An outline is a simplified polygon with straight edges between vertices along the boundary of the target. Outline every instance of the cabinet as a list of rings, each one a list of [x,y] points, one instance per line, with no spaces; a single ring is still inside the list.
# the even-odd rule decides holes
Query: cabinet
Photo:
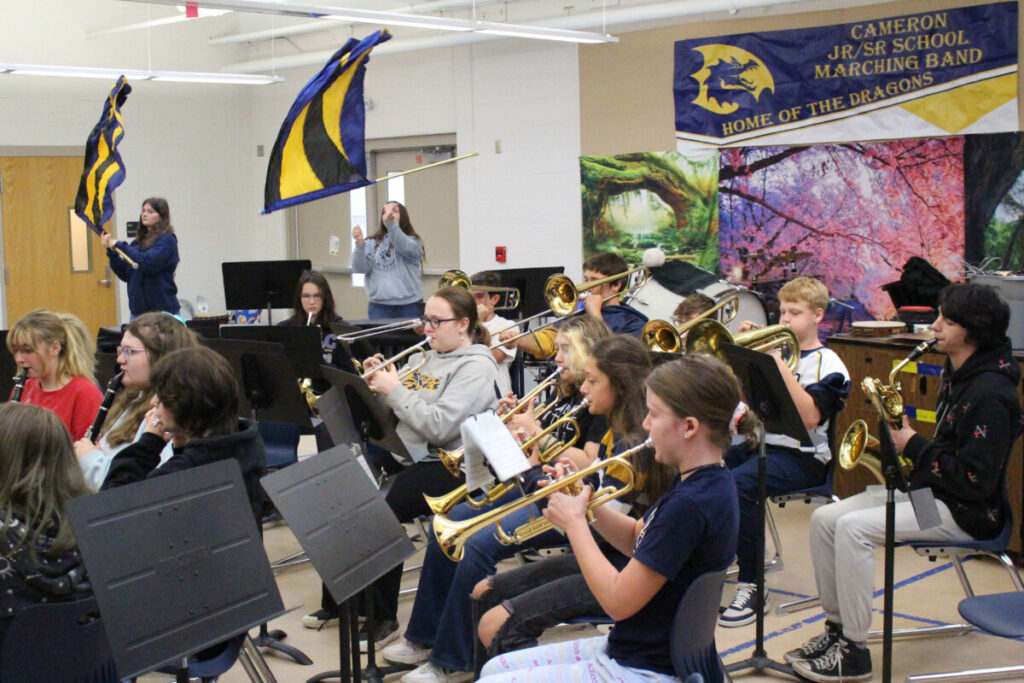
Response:
[[[837,449],[842,436],[855,420],[862,419],[868,424],[872,435],[876,430],[878,415],[860,386],[862,380],[867,376],[879,378],[886,382],[894,364],[902,360],[923,337],[904,335],[877,338],[837,335],[827,339],[827,345],[840,356],[850,373],[851,389],[846,407],[837,417],[836,440]],[[919,419],[911,419],[913,427],[927,437],[934,431],[934,411],[940,380],[938,373],[945,361],[945,354],[928,352],[917,361],[916,371],[908,372],[906,367],[899,375],[904,403],[909,415],[917,415]],[[1019,558],[1022,554],[1021,522],[1024,515],[1024,440],[1018,438],[1011,453],[1007,474],[1007,492],[1013,511],[1016,529],[1013,535],[1010,548]],[[869,484],[878,483],[865,468],[859,467],[847,472],[837,466],[834,476],[834,492],[842,498],[862,492]],[[1024,354],[1018,352],[1014,355],[1018,362],[1024,360]],[[1018,394],[1024,403],[1024,397],[1018,384]]]

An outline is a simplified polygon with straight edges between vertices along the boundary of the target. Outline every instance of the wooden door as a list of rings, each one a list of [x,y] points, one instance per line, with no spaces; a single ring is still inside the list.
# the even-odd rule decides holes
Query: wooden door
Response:
[[[0,170],[4,267],[6,278],[6,319],[8,327],[26,313],[39,308],[70,312],[80,317],[93,336],[99,327],[117,325],[115,277],[109,269],[106,253],[98,236],[88,231],[84,238],[86,250],[78,260],[79,271],[72,273],[72,230],[70,222],[82,170],[82,157],[0,157]]]

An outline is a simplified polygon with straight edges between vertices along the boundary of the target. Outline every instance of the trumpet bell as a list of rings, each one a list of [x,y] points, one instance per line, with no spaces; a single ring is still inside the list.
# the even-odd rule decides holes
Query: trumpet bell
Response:
[[[676,328],[666,321],[662,320],[652,320],[645,323],[641,333],[641,338],[645,346],[652,351],[667,353],[678,353],[682,346],[682,339]]]
[[[843,436],[838,451],[838,464],[844,470],[852,470],[858,466],[862,466],[869,470],[880,483],[884,483],[885,479],[881,469],[880,444],[878,439],[870,435],[866,421],[857,419],[847,430]]]

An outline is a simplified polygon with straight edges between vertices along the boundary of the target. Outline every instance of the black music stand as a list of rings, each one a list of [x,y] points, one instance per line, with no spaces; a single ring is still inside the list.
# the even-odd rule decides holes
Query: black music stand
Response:
[[[219,326],[219,337],[224,339],[278,343],[283,346],[297,377],[317,377],[323,360],[323,349],[320,329],[316,326],[288,326],[245,325],[230,324]]]
[[[727,665],[725,671],[732,673],[750,668],[761,674],[765,669],[797,677],[790,666],[770,659],[764,648],[765,539],[766,495],[765,469],[766,453],[765,435],[766,431],[791,437],[803,446],[810,446],[812,442],[786,387],[773,356],[731,344],[723,344],[721,350],[741,383],[745,400],[750,408],[761,420],[758,462],[758,517],[756,579],[756,632],[755,649],[749,658]]]
[[[307,259],[297,260],[231,262],[221,263],[225,295],[225,306],[229,309],[268,309],[268,324],[272,324],[272,308],[290,308],[294,302],[293,299],[299,278],[303,272],[311,269],[311,261]]]
[[[372,481],[365,473],[351,450],[344,446],[336,446],[302,462],[264,477],[263,486],[302,546],[339,607],[339,670],[316,675],[309,682],[338,678],[345,683],[362,680],[357,633],[358,627],[356,602],[358,593],[392,568],[416,552],[405,531]],[[371,642],[366,679],[380,681],[380,674],[374,663],[373,647]],[[368,615],[368,628],[372,625],[372,615]]]
[[[230,459],[68,501],[71,524],[89,575],[120,678],[131,678],[182,659],[245,632],[260,623],[285,613],[281,598],[254,521],[238,463]],[[188,681],[187,660],[176,676],[179,682]]]
[[[368,446],[373,445],[406,459],[411,459],[405,445],[395,431],[397,420],[393,413],[378,400],[361,377],[325,365],[322,369],[326,379],[335,388],[340,399],[339,408],[333,412],[330,419],[326,416],[322,416],[335,444],[361,443],[364,453],[368,453]]]
[[[308,405],[300,393],[296,373],[282,344],[271,342],[245,341],[233,339],[201,339],[202,343],[225,357],[231,366],[240,390],[240,411],[248,413],[254,423],[265,420],[298,425],[308,431],[312,428]],[[281,642],[288,636],[283,630],[277,629],[270,631],[265,623],[260,625],[259,635],[254,639],[257,646],[270,648],[291,658],[299,664],[312,665],[312,660],[296,647]]]
[[[544,284],[547,278],[554,274],[564,273],[564,266],[556,267],[543,267],[517,268],[494,270],[498,277],[501,285],[518,289],[520,293],[520,299],[519,306],[509,312],[508,319],[519,319],[533,315],[549,308],[544,295]]]

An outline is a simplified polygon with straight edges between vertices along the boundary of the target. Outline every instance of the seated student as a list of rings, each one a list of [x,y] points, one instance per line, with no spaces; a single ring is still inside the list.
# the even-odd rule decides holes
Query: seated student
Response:
[[[387,660],[421,666],[403,677],[403,683],[446,680],[451,671],[472,671],[474,646],[470,593],[476,583],[496,570],[497,561],[513,556],[518,550],[562,544],[562,538],[554,531],[540,535],[519,546],[503,545],[496,538],[493,529],[488,528],[472,536],[466,543],[462,560],[454,563],[442,552],[432,534],[429,539],[416,597],[404,641],[385,648],[381,655]],[[631,444],[640,440],[643,405],[642,385],[650,368],[649,357],[637,340],[621,336],[602,338],[595,342],[584,360],[585,375],[578,392],[588,399],[588,417],[579,417],[584,441],[562,455],[581,468],[590,464],[617,438],[618,444]],[[559,332],[560,350],[556,357],[565,362],[568,341],[583,324],[592,329],[591,334],[603,332],[604,325],[590,316],[580,316],[564,322]],[[538,515],[538,506],[531,505],[508,515],[502,520],[501,527],[509,532]],[[450,510],[446,517],[456,522],[480,515],[484,510],[464,503]],[[497,501],[496,505],[508,503],[522,496],[517,490]],[[524,429],[532,431],[532,416],[525,416]],[[561,411],[561,402],[551,412]],[[564,439],[567,435],[562,434],[551,438]],[[536,476],[532,473],[525,478],[530,481]]]
[[[567,535],[587,586],[615,624],[609,635],[548,645],[504,654],[490,660],[483,668],[481,681],[564,681],[569,680],[678,681],[670,657],[671,629],[677,607],[690,584],[703,573],[726,569],[733,556],[738,525],[736,490],[729,471],[724,467],[723,455],[737,427],[742,434],[752,434],[757,421],[751,414],[733,409],[739,405],[739,384],[726,365],[716,359],[694,354],[657,367],[647,381],[647,416],[644,422],[654,446],[656,461],[674,466],[677,476],[668,489],[639,521],[603,505],[594,510],[593,528],[630,559],[624,567],[617,567],[604,556],[591,532],[586,513],[592,489],[586,485],[577,497],[558,492],[550,497],[544,516]],[[699,671],[708,681],[722,681],[722,672],[716,661],[711,670]],[[490,620],[485,614],[481,631]]]
[[[497,288],[502,286],[497,274],[492,271],[482,271],[471,275],[472,293],[477,306],[480,321],[491,335],[490,342],[491,347],[499,341],[499,332],[511,326],[513,322],[495,313],[495,309],[501,298],[501,293],[488,291],[487,287]],[[491,352],[498,366],[498,385],[501,396],[506,396],[512,391],[510,373],[510,368],[515,358],[516,351],[515,347],[501,347],[492,348]]]
[[[207,347],[197,346],[175,351],[166,355],[151,368],[150,382],[154,392],[152,407],[146,414],[146,430],[139,440],[123,449],[114,458],[101,489],[106,490],[154,477],[231,458],[238,460],[255,519],[261,518],[262,498],[259,481],[265,470],[265,454],[262,440],[255,424],[239,419],[239,391],[229,363],[221,356]],[[173,456],[161,465],[161,454],[168,439],[173,444]]]
[[[106,419],[95,441],[83,438],[74,443],[75,453],[90,486],[98,490],[106,478],[111,462],[115,455],[130,444],[138,441],[145,432],[145,414],[149,410],[154,391],[150,382],[150,370],[166,354],[179,349],[197,345],[197,336],[175,317],[167,313],[151,312],[136,317],[126,326],[117,355],[118,366],[122,374],[121,389],[110,408]],[[173,453],[169,444],[163,451],[161,459],[166,461]]]
[[[66,510],[67,501],[90,493],[74,455],[67,431],[55,413],[36,406],[19,403],[0,404],[0,503],[0,645],[1,649],[12,619],[26,607],[46,602],[71,601],[86,597],[91,593]]]
[[[582,299],[583,311],[606,322],[613,333],[639,335],[648,319],[645,315],[621,301],[619,294],[626,285],[627,280],[623,278],[590,289]],[[629,265],[618,255],[607,252],[601,252],[589,258],[583,265],[584,282],[592,282],[629,271]],[[554,353],[554,339],[556,332],[552,326],[542,328],[520,338],[514,342],[516,347],[538,358],[550,358]],[[519,330],[512,329],[500,334],[501,341],[508,340],[520,334]]]
[[[294,326],[317,325],[321,331],[324,361],[330,364],[335,344],[334,334],[327,324],[344,322],[343,318],[335,312],[335,304],[329,283],[321,272],[314,270],[302,271],[296,289],[292,316],[277,324],[283,326],[289,325]]]
[[[439,449],[451,450],[460,446],[460,427],[465,418],[497,407],[497,368],[487,345],[491,336],[479,321],[476,304],[470,292],[463,288],[443,287],[428,299],[422,321],[431,346],[424,363],[402,379],[393,366],[379,369],[367,378],[368,385],[395,414],[398,420],[396,430],[411,458],[380,451],[370,451],[367,458],[372,468],[392,474],[386,501],[400,522],[404,523],[431,512],[424,497],[445,494],[462,484],[461,478],[453,477],[436,456]],[[382,647],[398,637],[397,611],[402,569],[401,563],[374,583],[375,646]],[[335,617],[333,603],[325,591],[321,610],[308,615],[303,622],[316,629]],[[382,358],[372,357],[363,361],[366,372],[380,366]],[[367,633],[361,631],[362,647],[367,648]]]
[[[812,278],[796,277],[779,290],[780,322],[791,327],[800,345],[800,356],[796,372],[791,372],[779,354],[774,354],[782,377],[812,442],[812,446],[805,448],[789,437],[770,433],[764,438],[769,454],[766,463],[767,496],[776,495],[821,485],[826,480],[828,464],[832,457],[828,440],[835,416],[844,405],[850,386],[849,373],[837,354],[823,345],[818,336],[818,328],[828,305],[828,291],[822,283]],[[731,448],[725,459],[731,469],[739,492],[740,508],[740,527],[737,557],[739,571],[736,591],[730,606],[720,615],[719,624],[728,627],[742,626],[755,620],[756,593],[755,589],[758,527],[758,458],[752,448]],[[740,332],[756,326],[745,320],[740,327]],[[770,594],[766,592],[764,602],[765,611],[770,603]]]
[[[932,488],[941,523],[927,530],[920,530],[908,495],[900,493],[895,506],[895,541],[919,541],[941,544],[993,538],[999,533],[1009,512],[1003,505],[1005,467],[1019,429],[1021,411],[1016,389],[1022,377],[1006,334],[1010,317],[1009,307],[993,287],[974,284],[953,284],[944,289],[939,296],[939,317],[931,326],[938,343],[934,349],[948,354],[937,396],[935,432],[931,441],[911,428],[905,416],[903,428],[892,432],[894,446],[913,463],[910,479],[910,489]],[[885,494],[878,486],[813,512],[810,528],[810,545],[817,586],[826,618],[825,631],[785,656],[797,674],[815,681],[861,681],[871,679],[871,655],[865,645],[871,621],[874,578],[873,551],[885,544]]]
[[[73,440],[81,439],[96,416],[103,397],[93,374],[95,346],[80,319],[69,313],[60,313],[39,309],[25,315],[12,326],[7,336],[7,344],[19,369],[28,368],[28,374],[21,400],[25,403],[42,406],[56,412],[67,428]]]
[[[674,310],[672,316],[673,322],[677,325],[687,322],[697,317],[715,306],[715,301],[710,297],[699,292],[695,292],[682,299]]]

